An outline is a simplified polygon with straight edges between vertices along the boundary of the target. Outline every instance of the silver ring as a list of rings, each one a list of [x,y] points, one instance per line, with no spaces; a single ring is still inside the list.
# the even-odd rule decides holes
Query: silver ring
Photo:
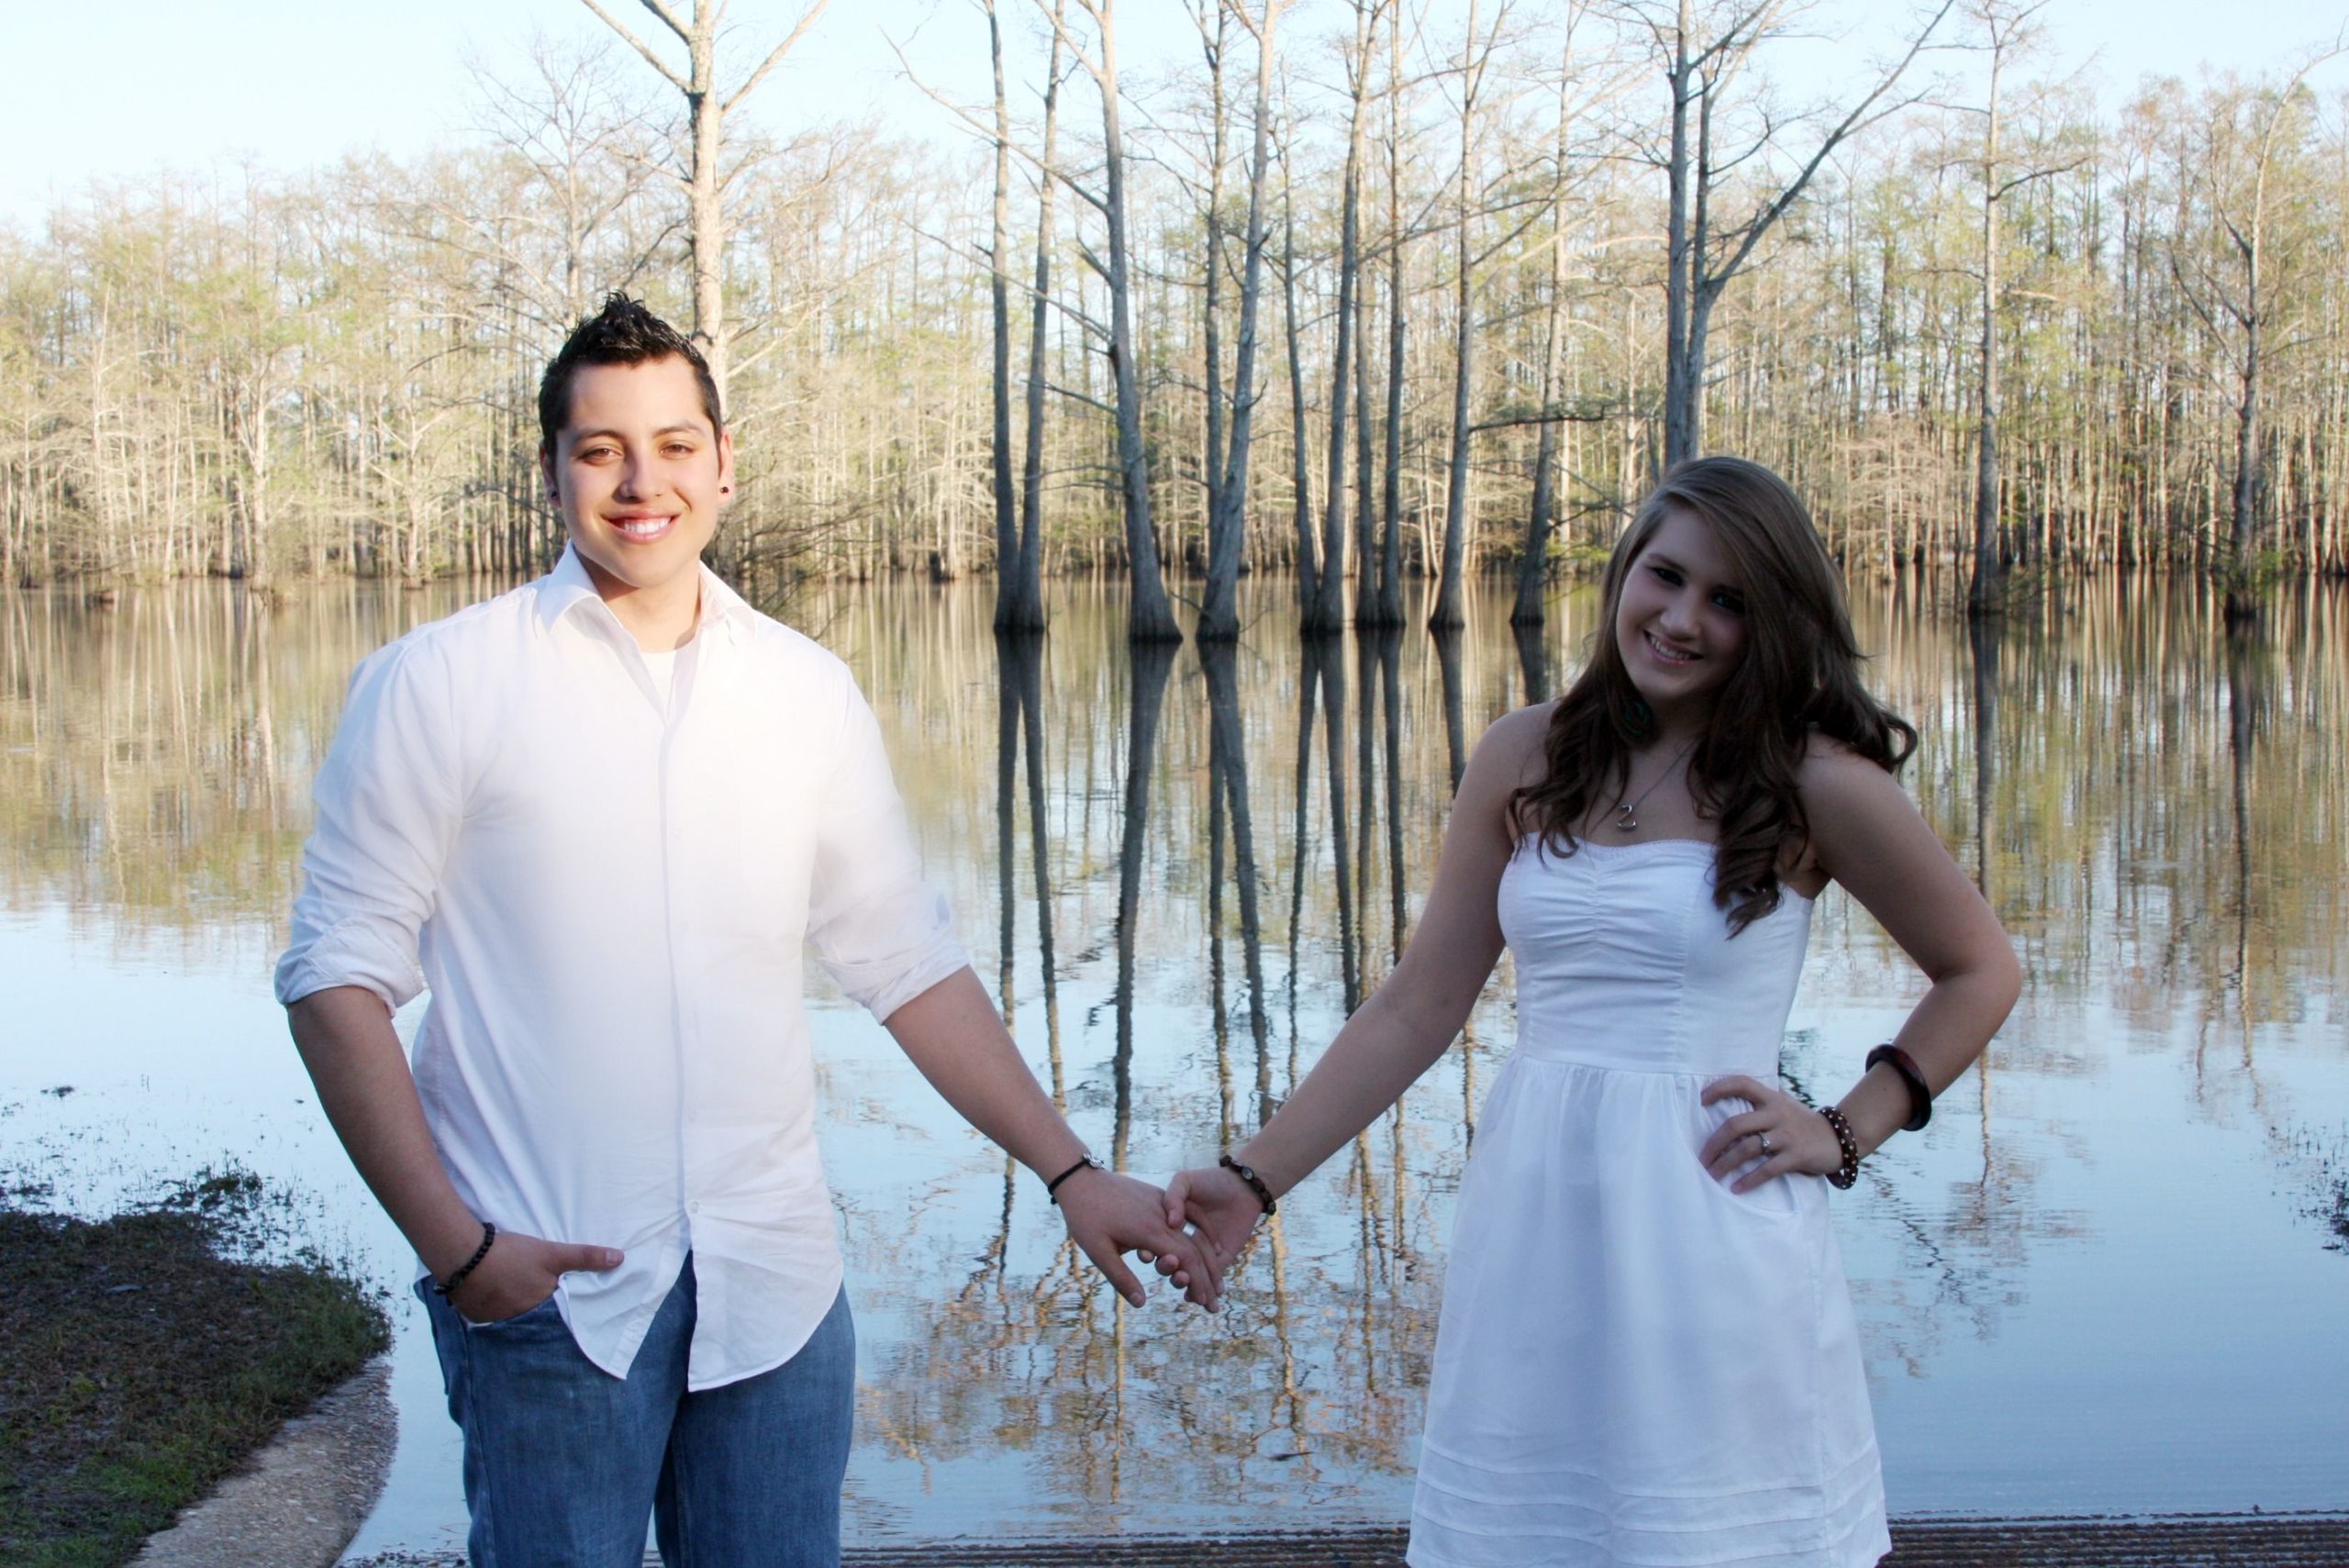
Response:
[[[1756,1134],[1761,1153],[1765,1157],[1770,1156],[1774,1151],[1766,1132],[1759,1130]]]

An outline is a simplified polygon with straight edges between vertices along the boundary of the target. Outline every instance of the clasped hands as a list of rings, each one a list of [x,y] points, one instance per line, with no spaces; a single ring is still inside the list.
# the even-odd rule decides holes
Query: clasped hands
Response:
[[[1145,1302],[1144,1287],[1121,1255],[1131,1251],[1184,1291],[1186,1300],[1213,1312],[1219,1307],[1223,1267],[1214,1265],[1212,1251],[1199,1239],[1186,1234],[1179,1219],[1167,1219],[1167,1195],[1149,1183],[1097,1165],[1075,1173],[1061,1184],[1055,1196],[1070,1238],[1130,1304],[1139,1307]]]
[[[1120,1254],[1130,1251],[1184,1292],[1186,1300],[1212,1312],[1219,1309],[1224,1279],[1262,1213],[1262,1203],[1252,1190],[1229,1171],[1209,1167],[1179,1173],[1163,1192],[1147,1183],[1107,1170],[1088,1170],[1063,1185],[1057,1196],[1070,1236],[1126,1300],[1138,1307],[1144,1301],[1142,1287]]]

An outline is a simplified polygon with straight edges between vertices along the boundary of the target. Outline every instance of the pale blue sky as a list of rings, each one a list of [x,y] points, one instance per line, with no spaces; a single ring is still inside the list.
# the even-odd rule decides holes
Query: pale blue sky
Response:
[[[532,32],[599,37],[602,26],[575,0],[0,0],[0,58],[9,61],[10,91],[0,97],[0,143],[15,153],[0,170],[0,221],[32,229],[54,199],[95,177],[138,177],[162,169],[232,169],[244,158],[275,169],[295,169],[374,147],[399,157],[472,134],[470,58],[497,68],[514,63]],[[752,117],[778,130],[879,108],[903,124],[934,126],[935,112],[901,83],[881,29],[913,39],[923,72],[984,91],[985,37],[971,0],[837,0],[785,71],[759,91]],[[2349,0],[2050,0],[2044,15],[2055,60],[2068,66],[2101,50],[2100,77],[2116,93],[2152,71],[2191,76],[2204,65],[2251,72],[2271,66],[2349,21]],[[1130,68],[1145,71],[1187,31],[1177,0],[1124,0]],[[790,0],[734,0],[739,58],[775,38],[796,8]],[[1828,0],[1822,17],[1889,12],[1886,0]],[[1315,32],[1335,17],[1331,0],[1308,0],[1295,26]],[[631,24],[655,25],[638,5],[613,0]]]

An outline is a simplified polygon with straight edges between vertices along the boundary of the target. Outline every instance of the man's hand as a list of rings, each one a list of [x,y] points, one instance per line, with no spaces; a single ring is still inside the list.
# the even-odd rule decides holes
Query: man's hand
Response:
[[[1190,1226],[1189,1237],[1198,1247],[1220,1290],[1222,1281],[1264,1216],[1263,1201],[1252,1189],[1233,1172],[1220,1167],[1201,1167],[1177,1173],[1164,1193],[1164,1218],[1172,1226]]]
[[[561,1275],[572,1272],[604,1272],[619,1266],[625,1254],[610,1247],[555,1242],[525,1234],[499,1230],[484,1258],[447,1297],[462,1318],[479,1325],[515,1318],[547,1301],[553,1295]]]
[[[1143,1287],[1120,1255],[1136,1250],[1157,1261],[1159,1270],[1185,1290],[1186,1299],[1212,1312],[1220,1307],[1220,1272],[1206,1265],[1199,1241],[1165,1221],[1165,1195],[1149,1184],[1103,1169],[1082,1169],[1062,1184],[1056,1195],[1070,1236],[1131,1305],[1141,1307],[1145,1301]]]

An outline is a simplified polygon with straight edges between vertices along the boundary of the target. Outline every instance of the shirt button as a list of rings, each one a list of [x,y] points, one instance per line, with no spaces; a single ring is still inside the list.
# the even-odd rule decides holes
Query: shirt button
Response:
[[[689,1213],[698,1215],[702,1210],[702,1205],[697,1199],[689,1203],[688,1207]]]

